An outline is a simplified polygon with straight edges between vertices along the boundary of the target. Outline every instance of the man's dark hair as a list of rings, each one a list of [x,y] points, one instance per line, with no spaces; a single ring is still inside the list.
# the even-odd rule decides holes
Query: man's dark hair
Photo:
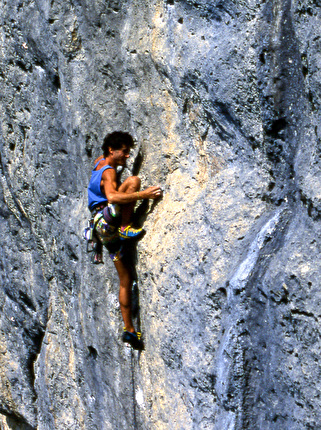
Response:
[[[125,132],[115,131],[105,136],[104,140],[103,141],[102,149],[105,157],[109,155],[109,147],[115,150],[121,149],[124,144],[129,149],[134,146],[134,141],[132,137],[129,133]]]

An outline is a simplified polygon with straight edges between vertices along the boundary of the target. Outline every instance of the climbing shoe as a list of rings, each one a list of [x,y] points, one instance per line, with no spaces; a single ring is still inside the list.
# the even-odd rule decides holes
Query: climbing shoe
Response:
[[[128,239],[132,239],[137,237],[143,233],[143,229],[142,228],[138,229],[134,229],[131,225],[128,225],[128,226],[124,228],[122,227],[119,228],[119,236],[121,240]]]
[[[133,349],[138,350],[142,350],[144,349],[144,345],[142,341],[140,340],[141,336],[141,333],[137,332],[128,332],[124,327],[124,332],[122,336],[122,341],[131,345]]]

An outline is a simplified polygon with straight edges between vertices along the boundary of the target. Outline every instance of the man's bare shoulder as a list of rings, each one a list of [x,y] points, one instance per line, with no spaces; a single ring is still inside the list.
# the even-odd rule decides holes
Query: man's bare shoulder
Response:
[[[95,161],[94,164],[95,164],[103,159],[105,157],[103,155],[99,156]]]
[[[107,169],[102,173],[102,179],[110,180],[114,180],[117,176],[116,170],[112,167]]]

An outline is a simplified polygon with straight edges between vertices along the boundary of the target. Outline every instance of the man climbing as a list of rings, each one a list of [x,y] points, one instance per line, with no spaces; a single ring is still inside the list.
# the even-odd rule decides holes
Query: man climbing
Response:
[[[116,131],[106,136],[102,144],[103,155],[96,159],[88,189],[88,205],[94,220],[95,233],[101,243],[105,245],[116,268],[120,280],[119,297],[120,308],[125,327],[122,340],[128,343],[135,349],[143,349],[143,344],[140,338],[140,334],[135,331],[131,315],[131,293],[132,281],[129,268],[123,263],[123,244],[125,240],[138,237],[142,233],[142,229],[134,229],[131,224],[131,218],[137,201],[143,199],[155,199],[161,196],[161,190],[159,186],[152,186],[140,192],[140,179],[136,176],[128,177],[122,184],[118,183],[116,170],[117,166],[125,167],[131,149],[134,145],[133,139],[130,134]]]

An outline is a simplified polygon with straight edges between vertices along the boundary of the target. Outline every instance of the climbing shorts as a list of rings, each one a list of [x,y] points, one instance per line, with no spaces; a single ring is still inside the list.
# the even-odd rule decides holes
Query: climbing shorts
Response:
[[[94,218],[94,222],[96,234],[101,243],[106,247],[109,253],[110,258],[115,262],[120,260],[123,256],[123,251],[122,242],[119,237],[118,229],[119,225],[115,225],[108,220],[108,221],[104,218],[109,218],[106,208],[104,210],[97,213]]]

